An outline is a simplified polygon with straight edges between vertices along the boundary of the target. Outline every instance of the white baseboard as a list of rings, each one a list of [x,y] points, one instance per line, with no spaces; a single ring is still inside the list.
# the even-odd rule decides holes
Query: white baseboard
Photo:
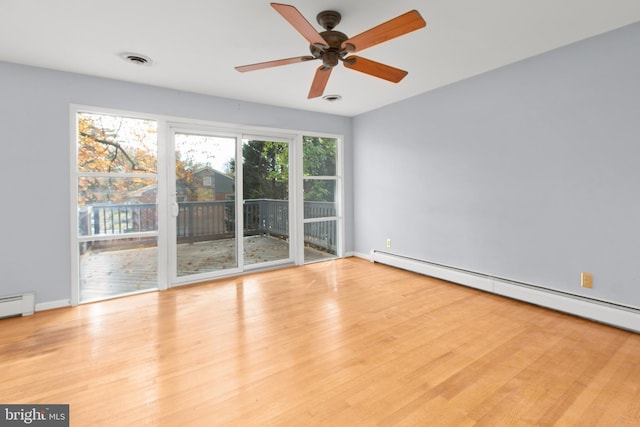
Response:
[[[368,258],[373,262],[377,262],[428,276],[437,278],[541,306],[625,329],[640,333],[640,310],[590,299],[490,276],[458,269],[376,250],[372,250],[368,257],[361,254],[355,255],[364,258]]]
[[[350,252],[350,255],[348,256],[352,256],[368,260],[373,262],[373,260],[371,258],[370,254],[366,254],[357,252]]]
[[[41,303],[36,304],[35,307],[36,312],[41,311],[71,306],[70,300],[66,299],[68,300],[60,300],[52,301]]]

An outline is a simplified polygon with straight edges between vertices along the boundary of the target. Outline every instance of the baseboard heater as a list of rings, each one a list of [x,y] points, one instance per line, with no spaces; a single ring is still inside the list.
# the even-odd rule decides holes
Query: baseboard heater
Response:
[[[35,292],[28,292],[17,295],[4,296],[0,297],[0,319],[11,317],[24,316],[33,314],[35,310]]]
[[[371,250],[370,255],[370,261],[395,267],[489,292],[538,305],[585,318],[640,333],[640,310],[636,308],[610,303],[552,290],[541,287],[438,264],[391,253],[375,250]]]

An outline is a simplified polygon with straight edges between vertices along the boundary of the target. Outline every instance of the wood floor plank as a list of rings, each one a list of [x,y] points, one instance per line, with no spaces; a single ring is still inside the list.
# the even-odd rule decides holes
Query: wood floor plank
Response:
[[[358,259],[350,258],[230,278],[69,308],[40,312],[28,317],[0,320],[0,403],[70,403],[72,425],[250,426],[545,425],[579,426],[590,425],[640,426],[640,335],[483,292]]]

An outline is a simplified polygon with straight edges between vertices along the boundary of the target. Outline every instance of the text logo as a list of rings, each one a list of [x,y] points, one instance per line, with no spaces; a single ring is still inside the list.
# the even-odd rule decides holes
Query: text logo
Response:
[[[45,405],[6,405],[0,404],[0,427],[13,426],[69,427],[69,405],[65,404]]]

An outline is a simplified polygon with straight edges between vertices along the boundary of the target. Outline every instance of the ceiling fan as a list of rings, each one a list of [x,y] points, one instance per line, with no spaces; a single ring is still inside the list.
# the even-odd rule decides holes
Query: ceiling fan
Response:
[[[358,56],[352,54],[403,35],[426,26],[426,22],[415,9],[390,20],[350,38],[342,32],[335,31],[334,27],[340,22],[341,16],[339,12],[329,10],[318,13],[316,20],[326,31],[319,33],[294,6],[276,3],[271,3],[272,7],[300,33],[310,44],[311,55],[296,57],[234,67],[240,72],[244,72],[309,61],[318,59],[322,60],[322,65],[317,69],[308,95],[309,99],[321,96],[327,84],[333,68],[341,61],[348,68],[395,83],[399,82],[409,73],[403,70]]]

